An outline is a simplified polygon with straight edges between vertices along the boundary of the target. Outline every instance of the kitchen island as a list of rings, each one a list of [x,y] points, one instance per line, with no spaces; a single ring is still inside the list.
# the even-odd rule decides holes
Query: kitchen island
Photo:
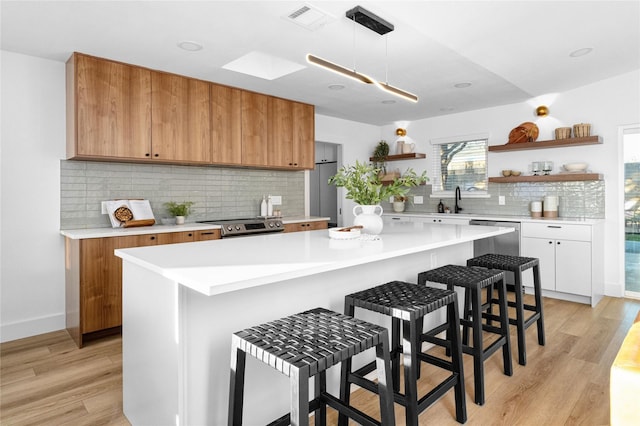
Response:
[[[472,254],[474,240],[512,232],[510,228],[457,225],[436,225],[420,223],[401,223],[386,226],[379,239],[331,240],[326,230],[287,234],[264,235],[160,246],[116,250],[116,255],[123,259],[123,407],[125,415],[133,425],[226,425],[228,399],[231,333],[244,328],[319,306],[342,312],[345,294],[393,280],[415,282],[418,272],[449,263],[463,264]],[[265,424],[288,411],[288,378],[248,358],[245,393],[245,424]],[[356,311],[358,317],[387,326],[382,319],[371,313]],[[328,373],[329,390],[335,391],[339,369],[330,369]],[[373,358],[373,353],[364,353],[353,361],[357,365]]]

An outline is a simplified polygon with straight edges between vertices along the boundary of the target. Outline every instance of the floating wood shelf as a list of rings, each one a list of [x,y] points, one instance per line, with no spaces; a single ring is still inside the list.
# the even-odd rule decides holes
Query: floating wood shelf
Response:
[[[422,153],[406,153],[408,154],[403,154],[389,155],[385,157],[384,161],[397,161],[401,160],[420,159],[426,158],[426,154]],[[374,157],[370,157],[370,161],[375,162],[378,160]]]
[[[561,173],[559,174],[536,176],[525,176],[493,177],[489,177],[489,182],[496,183],[508,183],[531,182],[555,182],[578,181],[598,181],[603,179],[602,174],[594,173]]]
[[[493,145],[488,147],[489,152],[499,152],[547,148],[564,147],[584,145],[602,144],[602,138],[599,136],[590,136],[588,137],[572,138],[531,142],[518,143],[501,145]]]

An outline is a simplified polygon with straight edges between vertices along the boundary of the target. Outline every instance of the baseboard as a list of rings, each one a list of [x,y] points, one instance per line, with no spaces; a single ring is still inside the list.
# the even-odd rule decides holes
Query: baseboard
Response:
[[[61,313],[50,316],[35,318],[7,324],[2,324],[0,327],[0,342],[5,342],[33,336],[59,330],[65,329],[65,313]]]

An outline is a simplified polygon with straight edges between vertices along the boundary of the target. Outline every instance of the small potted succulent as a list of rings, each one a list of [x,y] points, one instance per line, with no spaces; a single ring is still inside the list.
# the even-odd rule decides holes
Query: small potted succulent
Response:
[[[184,224],[185,218],[191,214],[191,208],[194,203],[189,201],[178,203],[172,201],[164,204],[165,207],[170,215],[176,217],[176,225]]]

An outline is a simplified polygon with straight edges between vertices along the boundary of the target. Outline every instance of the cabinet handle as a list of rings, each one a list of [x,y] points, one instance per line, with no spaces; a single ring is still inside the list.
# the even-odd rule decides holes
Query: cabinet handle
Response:
[[[157,238],[155,236],[151,236],[150,239],[150,240],[154,240]]]
[[[562,227],[563,226],[551,225],[546,226],[549,228],[561,229]]]
[[[552,244],[553,244],[553,241],[550,241],[547,243]]]
[[[154,157],[159,157],[159,154],[155,153],[157,154],[154,154]]]
[[[188,234],[189,238],[190,237],[194,235],[191,233]]]
[[[202,232],[199,234],[204,235],[212,235],[215,233],[213,232]]]
[[[150,153],[145,153],[145,156],[148,157],[150,156]]]
[[[560,242],[558,240],[557,245],[560,245]]]

